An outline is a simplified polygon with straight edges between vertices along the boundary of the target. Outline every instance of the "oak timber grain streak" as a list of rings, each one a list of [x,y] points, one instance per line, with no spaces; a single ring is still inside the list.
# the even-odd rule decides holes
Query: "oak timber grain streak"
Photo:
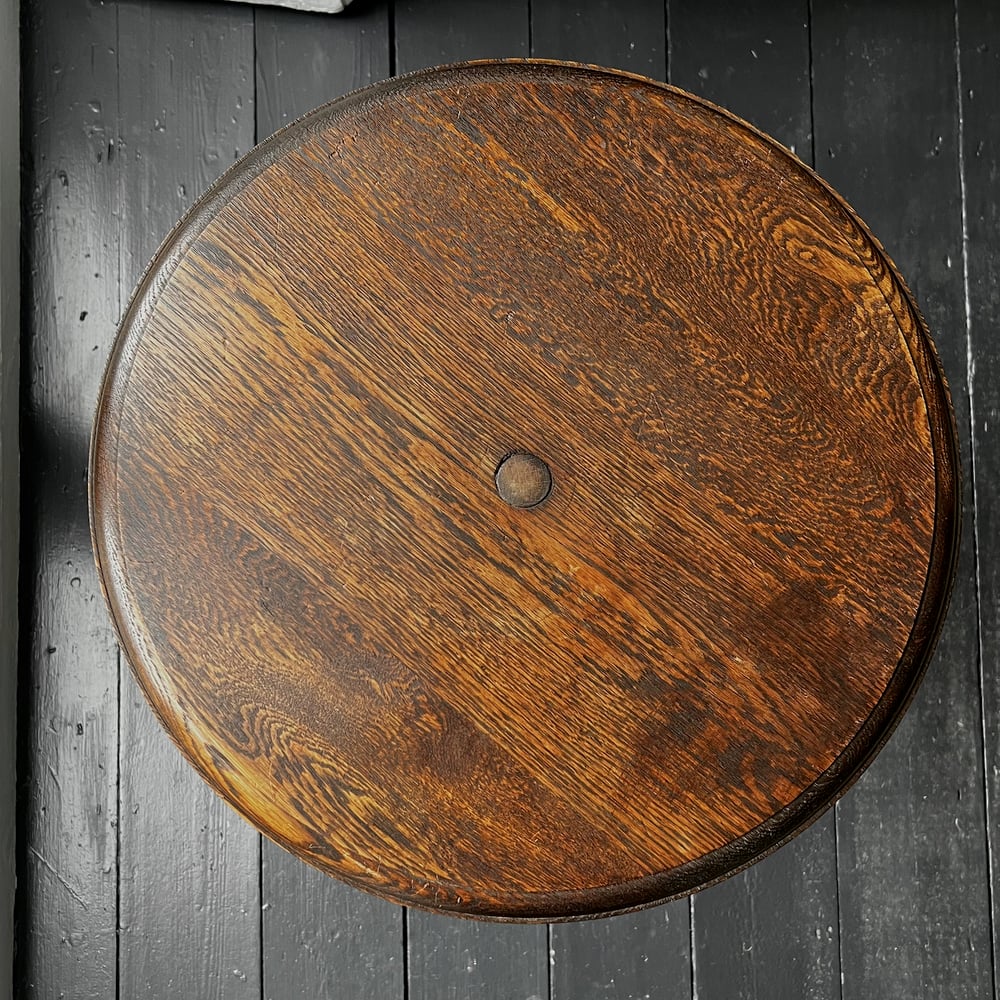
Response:
[[[342,997],[346,1000],[400,1000],[404,996],[403,911],[398,907],[329,878],[265,839],[262,845],[262,987],[267,1000],[297,1000],[304,997]],[[382,5],[354,6],[346,16],[332,17],[276,8],[258,9],[255,16],[256,92],[257,137],[263,140],[276,129],[337,96],[389,75],[389,38],[387,10]]]
[[[762,855],[813,818],[853,778],[890,731],[917,682],[939,624],[955,553],[954,437],[946,391],[926,334],[890,264],[845,205],[777,145],[691,96],[636,78],[552,64],[486,63],[380,85],[311,116],[247,158],[165,245],[132,305],[109,370],[93,446],[93,530],[114,619],[144,692],[184,753],[223,796],[263,830],[309,861],[359,886],[420,906],[505,918],[573,917],[618,911],[690,891]],[[529,513],[503,505],[491,482],[500,459],[518,448],[546,456],[553,494]]]
[[[687,900],[678,900],[664,907],[607,919],[550,925],[550,1000],[594,1000],[624,996],[689,997],[691,968],[689,907]],[[580,3],[556,0],[531,5],[531,57],[566,59],[640,72],[658,80],[667,79],[665,5],[636,0],[621,2]]]
[[[696,993],[700,1000],[730,1000],[734,997],[793,997],[811,1000],[840,1000],[839,925],[834,817],[832,810],[800,836],[760,864],[691,899]],[[668,11],[672,42],[671,82],[727,107],[777,139],[809,163],[811,151],[809,10],[807,0],[758,0],[730,8],[722,18],[717,7],[690,0],[671,0]],[[711,36],[711,47],[698,43]]]
[[[471,994],[487,1000],[503,1000],[507,997],[547,997],[550,974],[548,927],[485,924],[481,922],[443,921],[435,915],[410,910],[406,915],[407,949],[407,1000],[458,1000]],[[394,3],[395,68],[407,72],[461,60],[529,55],[532,5],[528,0],[448,0],[429,4],[420,1]],[[526,442],[512,442],[511,448],[524,447]]]
[[[0,0],[0,197],[0,707],[0,861],[0,983],[0,1000],[9,1000],[13,974],[16,867],[15,857],[17,692],[19,500],[20,474],[19,442],[20,278],[20,103],[19,4],[14,0]]]

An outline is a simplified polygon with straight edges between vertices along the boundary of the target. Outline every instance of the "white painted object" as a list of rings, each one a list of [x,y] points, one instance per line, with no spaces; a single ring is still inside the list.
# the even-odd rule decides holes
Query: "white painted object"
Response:
[[[240,2],[252,2],[256,5],[281,6],[299,10],[320,13],[340,13],[352,0],[240,0]]]

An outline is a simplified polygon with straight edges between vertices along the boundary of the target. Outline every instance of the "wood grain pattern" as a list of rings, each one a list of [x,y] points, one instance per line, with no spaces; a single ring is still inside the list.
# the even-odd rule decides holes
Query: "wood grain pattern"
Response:
[[[767,997],[792,997],[813,1000],[840,1000],[839,937],[835,823],[831,812],[763,862],[691,899],[694,947],[695,993],[702,1000]],[[802,0],[762,0],[738,5],[722,22],[715,7],[687,0],[670,0],[669,13],[672,47],[671,82],[730,108],[811,163],[810,38],[808,4]],[[710,35],[715,43],[709,48],[697,42]]]
[[[680,899],[663,907],[595,921],[557,923],[549,926],[550,1000],[610,1000],[622,997],[691,997],[690,911],[688,899]],[[665,5],[654,5],[638,0],[615,3],[579,3],[555,0],[532,4],[531,57],[566,59],[640,72],[660,81],[667,78]]]
[[[298,1000],[303,997],[343,997],[352,1000],[402,1000],[405,992],[404,910],[325,876],[266,839],[262,845],[261,869],[263,994],[269,1000]],[[351,6],[348,16],[330,17],[274,8],[256,11],[255,25],[257,137],[262,140],[277,129],[330,99],[389,75],[389,37],[387,12],[383,6]]]
[[[925,331],[887,259],[839,200],[777,146],[692,97],[632,77],[525,63],[479,65],[387,84],[316,113],[244,161],[165,245],[132,304],[109,369],[92,449],[94,538],[115,622],[146,695],[184,753],[226,799],[277,841],[344,880],[411,904],[497,917],[534,919],[606,913],[688,892],[758,857],[815,817],[872,756],[912,694],[939,626],[956,550],[955,444],[946,391]],[[520,446],[545,458],[555,481],[548,500],[525,513],[501,503],[491,481],[500,459]]]
[[[404,914],[407,950],[407,1000],[436,1000],[440,997],[480,996],[485,1000],[503,1000],[507,997],[528,997],[548,994],[550,932],[547,927],[463,921],[442,921],[438,915],[409,909]],[[407,72],[472,58],[498,58],[530,54],[531,17],[540,7],[525,0],[443,0],[433,3],[394,3],[395,68]]]
[[[163,735],[132,677],[125,671],[120,694],[119,967],[118,990],[121,997],[210,997],[214,1000],[257,1000],[260,995],[260,837],[202,785]],[[157,245],[176,220],[232,162],[253,145],[253,14],[241,4],[124,3],[118,13],[121,114],[128,126],[122,132],[120,234],[123,303]]]
[[[837,809],[843,1000],[986,997],[994,993],[989,955],[988,884],[976,654],[976,605],[972,519],[966,516],[952,608],[937,656],[912,710],[884,755]],[[942,0],[918,0],[899,12],[880,7],[846,9],[842,4],[815,3],[813,11],[814,54],[817,166],[875,226],[905,273],[938,336],[936,342],[953,385],[964,385],[969,350],[963,315],[961,188],[958,170],[957,85],[953,4]],[[954,395],[964,466],[969,468],[968,395],[965,388]]]

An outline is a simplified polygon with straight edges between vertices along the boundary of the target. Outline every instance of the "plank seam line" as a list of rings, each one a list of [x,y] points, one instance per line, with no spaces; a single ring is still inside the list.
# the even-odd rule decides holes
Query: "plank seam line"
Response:
[[[689,940],[690,995],[692,1000],[699,1000],[697,972],[697,956],[695,934],[695,908],[694,904],[695,894],[691,894],[688,898]]]
[[[554,960],[553,935],[553,928],[551,923],[546,923],[546,947],[545,962],[548,996],[549,1000],[553,1000]]]
[[[122,949],[121,945],[122,925],[121,829],[123,811],[122,806],[122,708],[123,686],[122,680],[123,660],[121,645],[116,640],[116,710],[115,799],[116,803],[115,834],[115,1000],[121,1000]],[[112,138],[115,146],[115,175],[112,179],[117,195],[119,218],[121,218],[124,198],[124,180],[121,162],[121,139],[123,128],[121,101],[121,55],[120,4],[115,4],[115,133]],[[116,314],[120,324],[122,313],[122,228],[119,224],[117,231]]]
[[[809,115],[810,164],[815,171],[816,168],[815,104],[814,93],[814,56],[813,33],[813,0],[807,0],[806,9],[806,16],[808,67]]]
[[[257,32],[257,9],[254,5],[251,9],[252,49],[253,56],[252,61],[252,97],[254,118],[253,141],[254,146],[258,145],[260,132],[259,124],[258,81],[258,55]]]
[[[837,947],[838,971],[837,982],[838,996],[843,1000],[844,995],[843,926],[843,916],[841,906],[840,866],[839,827],[839,803],[834,806],[833,828],[834,840],[835,901],[837,913]]]
[[[258,832],[257,836],[258,886],[258,927],[259,949],[259,992],[260,1000],[265,1000],[265,981],[264,912],[263,835]]]
[[[402,1000],[409,1000],[410,986],[409,939],[408,927],[409,915],[409,908],[403,905],[401,916],[402,948]]]
[[[978,484],[975,439],[975,360],[973,354],[971,301],[969,271],[969,240],[965,148],[964,95],[962,69],[960,22],[958,0],[953,3],[955,44],[954,49],[957,95],[957,139],[961,221],[963,297],[965,320],[966,358],[965,380],[969,403],[968,422],[970,447],[969,464],[970,513],[973,551],[973,570],[976,604],[976,670],[981,724],[979,736],[983,773],[982,789],[985,827],[985,842],[987,869],[987,914],[990,930],[990,974],[995,991],[997,982],[996,956],[997,952],[994,888],[995,873],[993,836],[989,821],[991,800],[987,770],[986,749],[987,742],[984,667],[981,561],[978,528]]]

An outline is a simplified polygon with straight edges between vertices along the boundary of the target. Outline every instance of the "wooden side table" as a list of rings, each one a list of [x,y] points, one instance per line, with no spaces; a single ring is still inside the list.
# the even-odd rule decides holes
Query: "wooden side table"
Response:
[[[948,394],[925,327],[888,258],[846,204],[786,150],[730,115],[683,92],[628,75],[554,63],[509,62],[462,65],[383,83],[324,107],[265,142],[229,172],[169,236],[135,293],[108,369],[93,438],[91,493],[94,545],[117,633],[141,686],[173,740],[214,789],[263,832],[308,862],[352,884],[407,904],[499,919],[570,919],[640,907],[700,888],[760,858],[806,825],[847,788],[889,735],[924,671],[944,613],[958,546],[957,449]]]

